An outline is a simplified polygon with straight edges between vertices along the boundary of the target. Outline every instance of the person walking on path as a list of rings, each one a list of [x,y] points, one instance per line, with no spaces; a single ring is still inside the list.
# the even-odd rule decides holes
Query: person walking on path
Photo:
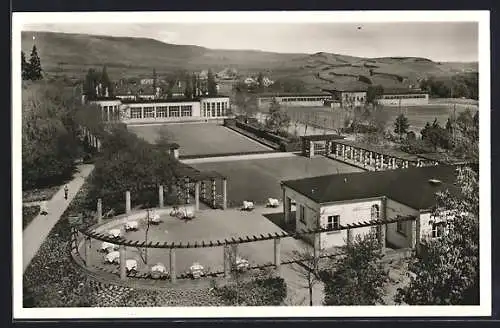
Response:
[[[65,196],[64,197],[66,201],[68,198],[68,187],[69,186],[65,185],[64,190],[64,194]]]

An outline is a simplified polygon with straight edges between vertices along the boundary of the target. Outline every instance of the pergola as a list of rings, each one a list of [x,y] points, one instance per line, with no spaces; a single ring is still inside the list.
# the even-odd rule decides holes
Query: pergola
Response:
[[[327,156],[330,154],[331,146],[333,140],[337,140],[344,139],[344,137],[336,134],[323,134],[321,135],[311,135],[301,136],[302,150],[302,155],[308,157],[313,157],[317,153],[322,153]],[[315,148],[319,146],[321,150],[319,151]]]

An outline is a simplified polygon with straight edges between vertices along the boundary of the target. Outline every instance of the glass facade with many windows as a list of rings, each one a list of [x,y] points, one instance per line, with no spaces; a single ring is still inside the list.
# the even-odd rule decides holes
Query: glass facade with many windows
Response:
[[[179,117],[180,115],[180,106],[170,106],[169,109],[169,117]]]
[[[159,118],[164,118],[168,117],[168,107],[166,106],[160,106],[156,107],[156,117]]]
[[[154,107],[144,107],[144,118],[154,118],[155,116]]]
[[[133,119],[138,119],[142,118],[142,108],[130,108],[130,118]]]
[[[184,117],[191,117],[192,115],[192,105],[183,105],[185,106],[181,106],[181,116]]]

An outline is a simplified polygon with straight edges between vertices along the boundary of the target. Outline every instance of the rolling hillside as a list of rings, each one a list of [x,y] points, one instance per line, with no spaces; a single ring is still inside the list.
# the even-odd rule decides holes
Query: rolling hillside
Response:
[[[31,32],[27,31],[22,33],[22,49],[29,55],[32,44],[32,37],[35,36],[44,71],[49,74],[65,75],[71,78],[82,78],[89,68],[99,68],[106,63],[111,79],[135,76],[149,76],[154,67],[159,75],[176,70],[197,71],[210,68],[214,70],[220,70],[227,67],[235,68],[242,73],[255,73],[259,71],[269,72],[273,79],[292,77],[304,81],[311,90],[323,88],[345,88],[370,85],[366,81],[392,88],[415,84],[420,79],[429,75],[446,76],[469,71],[477,71],[478,63],[437,63],[424,58],[404,57],[372,58],[362,58],[321,52],[314,54],[288,54],[249,50],[217,50],[197,46],[168,44],[153,39],[103,36],[46,32]],[[365,82],[358,81],[360,76],[366,77]]]

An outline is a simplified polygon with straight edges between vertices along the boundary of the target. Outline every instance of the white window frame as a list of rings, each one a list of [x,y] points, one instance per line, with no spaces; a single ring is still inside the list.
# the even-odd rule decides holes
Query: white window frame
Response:
[[[327,215],[326,229],[336,229],[340,228],[340,215],[329,215],[328,217]],[[341,231],[330,231],[329,234],[332,233],[337,233]]]
[[[407,236],[407,230],[406,221],[397,221],[396,226],[396,231],[400,234],[406,236]]]
[[[130,118],[133,119],[142,119],[142,108],[135,107],[131,107],[133,108],[130,108]]]
[[[303,223],[304,224],[306,224],[305,211],[305,206],[301,204],[299,204],[299,221]]]
[[[377,204],[373,204],[371,207],[371,218],[372,220],[376,220],[380,219],[380,206]]]
[[[431,238],[435,239],[443,237],[444,233],[445,233],[446,223],[444,222],[433,222],[432,225],[431,234]],[[442,228],[439,228],[440,227]]]
[[[144,118],[154,118],[155,116],[155,112],[154,107],[144,107]]]

